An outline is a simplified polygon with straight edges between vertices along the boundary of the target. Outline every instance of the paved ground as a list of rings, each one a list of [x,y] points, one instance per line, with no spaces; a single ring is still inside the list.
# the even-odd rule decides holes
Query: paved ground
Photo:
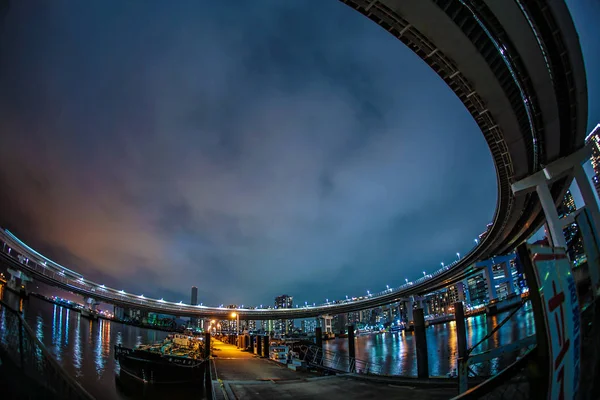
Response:
[[[400,398],[404,400],[419,399],[427,399],[431,400],[446,399],[453,397],[455,393],[446,389],[428,389],[424,387],[420,388],[362,381],[342,376],[329,376],[331,377],[311,378],[303,381],[277,382],[254,384],[249,382],[243,383],[226,383],[226,390],[230,399],[312,399],[320,398],[335,399],[365,399],[378,397],[383,398]]]
[[[250,353],[239,350],[236,346],[215,341],[213,351],[214,363],[216,370],[216,378],[225,381],[267,381],[296,380],[316,375],[303,372],[298,372],[288,369],[286,365],[269,360],[260,358]]]
[[[411,380],[403,382],[392,380],[385,382],[378,382],[371,380],[358,379],[344,375],[319,377],[316,373],[298,372],[288,369],[285,365],[272,361],[260,358],[250,353],[241,351],[234,345],[225,344],[215,340],[213,355],[214,359],[213,384],[217,399],[313,399],[318,398],[341,399],[363,399],[378,396],[387,396],[391,398],[416,399],[426,399],[435,400],[452,398],[456,392],[455,388],[434,388],[423,385],[410,386]]]

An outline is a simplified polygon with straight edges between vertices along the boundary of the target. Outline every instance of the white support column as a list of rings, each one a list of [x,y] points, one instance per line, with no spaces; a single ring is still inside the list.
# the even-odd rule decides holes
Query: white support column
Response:
[[[556,206],[547,183],[543,182],[536,186],[536,191],[538,195],[545,215],[553,245],[556,247],[562,247],[566,250],[567,246],[562,229],[562,225],[559,218]]]

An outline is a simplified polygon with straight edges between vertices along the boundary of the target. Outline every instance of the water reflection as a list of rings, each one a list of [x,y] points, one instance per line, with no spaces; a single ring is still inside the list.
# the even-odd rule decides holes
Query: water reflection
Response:
[[[73,351],[73,365],[75,369],[75,374],[76,378],[82,377],[82,359],[81,336],[81,331],[80,333],[81,325],[81,316],[79,313],[76,317],[75,325]]]
[[[80,313],[51,304],[32,297],[24,303],[24,317],[29,325],[33,327],[36,337],[45,344],[58,362],[65,368],[66,372],[73,376],[94,396],[99,399],[128,399],[133,397],[132,393],[127,394],[121,390],[122,384],[118,388],[114,377],[118,372],[118,366],[113,357],[113,344],[120,343],[124,346],[131,347],[141,343],[147,343],[164,340],[168,333],[164,332],[149,331],[145,329],[123,325],[105,320],[91,321],[81,317]],[[0,340],[11,331],[6,325],[5,310],[0,308]],[[194,392],[172,392],[187,397],[199,394],[197,387]],[[18,299],[4,298],[10,304],[18,305]]]
[[[357,359],[368,361],[381,367],[384,374],[417,376],[415,339],[413,332],[394,333],[370,334],[358,336],[355,343]],[[430,376],[445,376],[456,369],[458,354],[455,321],[448,323],[430,326],[426,331]],[[520,310],[503,326],[487,340],[477,346],[473,353],[479,353],[498,346],[502,346],[534,334],[533,314],[529,305]],[[507,317],[510,313],[503,313],[496,316],[487,318],[483,315],[468,319],[466,324],[467,336],[467,344],[469,348],[478,343],[499,323]],[[488,373],[495,373],[515,359],[513,353],[481,367]],[[334,339],[324,343],[324,349],[346,353],[348,350],[347,339]]]

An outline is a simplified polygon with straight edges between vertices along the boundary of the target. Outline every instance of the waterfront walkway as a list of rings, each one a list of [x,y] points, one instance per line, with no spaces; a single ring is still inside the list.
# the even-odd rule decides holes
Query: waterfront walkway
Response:
[[[402,380],[392,379],[371,379],[361,376],[360,379],[352,374],[325,376],[310,372],[293,371],[283,364],[270,360],[260,358],[248,352],[241,351],[234,345],[226,344],[214,339],[213,356],[213,387],[216,399],[310,399],[319,398],[342,399],[365,399],[375,395],[407,399],[448,399],[456,394],[456,388],[441,387],[412,379]]]

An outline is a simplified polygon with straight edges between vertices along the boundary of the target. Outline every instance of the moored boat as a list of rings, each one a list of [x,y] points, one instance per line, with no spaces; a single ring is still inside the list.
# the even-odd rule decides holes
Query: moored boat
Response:
[[[148,345],[141,345],[134,348],[127,348],[120,345],[115,345],[115,359],[119,361],[121,372],[126,374],[144,383],[155,384],[177,384],[202,382],[206,359],[202,357],[204,344],[202,339],[180,334],[168,336],[163,343]]]

